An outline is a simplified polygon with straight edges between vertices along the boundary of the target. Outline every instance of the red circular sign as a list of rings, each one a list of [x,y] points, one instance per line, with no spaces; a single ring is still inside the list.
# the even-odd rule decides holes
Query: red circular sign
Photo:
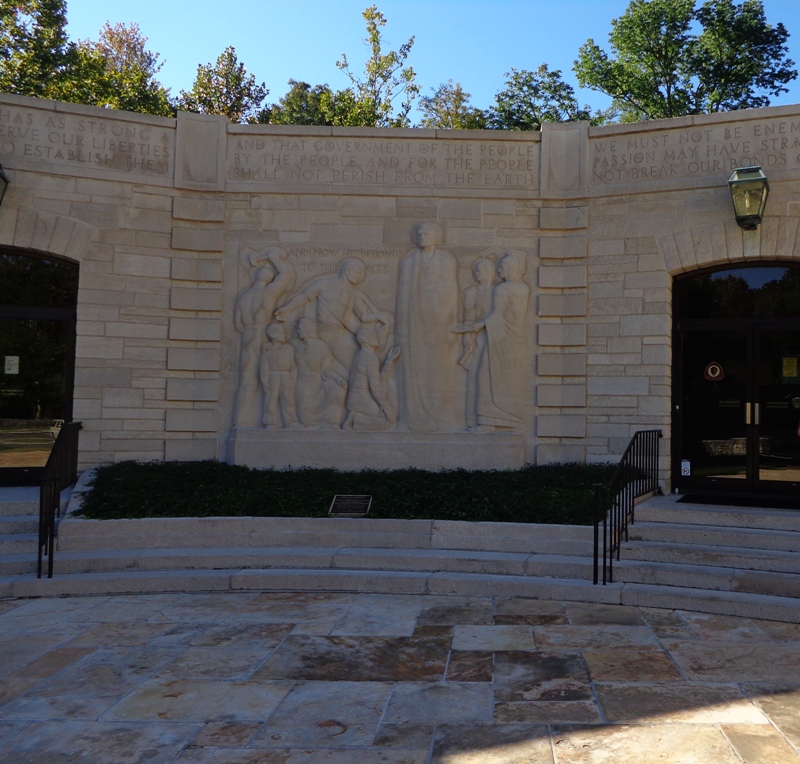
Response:
[[[717,382],[724,379],[725,374],[721,365],[717,362],[710,362],[707,366],[704,372],[704,378],[709,381]]]

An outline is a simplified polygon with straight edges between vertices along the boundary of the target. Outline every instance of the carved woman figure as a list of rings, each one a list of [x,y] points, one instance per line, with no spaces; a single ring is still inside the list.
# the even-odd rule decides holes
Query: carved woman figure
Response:
[[[266,328],[272,319],[275,307],[285,294],[294,286],[296,275],[294,267],[288,260],[286,251],[275,246],[260,256],[258,262],[268,261],[269,265],[263,265],[254,272],[252,284],[238,294],[234,311],[234,325],[241,338],[240,347],[238,384],[234,412],[234,427],[255,427],[259,419],[259,397],[258,380],[260,356]]]
[[[485,333],[485,346],[478,362],[476,414],[478,431],[489,431],[497,429],[521,429],[524,416],[524,395],[525,333],[530,289],[523,280],[526,264],[523,254],[508,252],[501,259],[496,270],[501,280],[493,289],[491,311],[481,320],[462,324],[453,328],[455,333]]]
[[[334,357],[328,345],[317,337],[315,321],[302,317],[298,323],[296,332],[297,338],[292,341],[297,372],[296,402],[298,418],[301,424],[306,427],[322,427],[335,428],[340,426],[344,415],[344,404],[347,385],[348,371]]]

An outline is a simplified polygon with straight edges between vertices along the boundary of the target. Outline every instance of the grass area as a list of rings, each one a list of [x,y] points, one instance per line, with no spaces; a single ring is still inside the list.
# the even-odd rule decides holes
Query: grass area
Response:
[[[369,517],[377,518],[485,521],[590,525],[592,521],[592,484],[609,480],[615,466],[574,464],[530,467],[517,470],[475,472],[462,470],[432,472],[414,469],[383,471],[341,472],[331,469],[301,469],[294,471],[257,470],[209,461],[190,463],[146,463],[125,462],[99,468],[91,492],[87,495],[80,515],[94,519],[237,516],[325,517],[335,494],[368,494],[374,497]]]

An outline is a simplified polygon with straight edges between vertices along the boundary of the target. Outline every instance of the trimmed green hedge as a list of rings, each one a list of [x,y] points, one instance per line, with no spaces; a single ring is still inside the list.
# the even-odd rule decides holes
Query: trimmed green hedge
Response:
[[[331,469],[259,470],[210,461],[189,463],[146,463],[125,462],[99,468],[91,491],[87,495],[80,515],[94,519],[235,516],[325,517],[335,494],[368,494],[374,496],[369,518],[460,520],[590,525],[592,521],[592,484],[609,480],[615,466],[574,464],[529,467],[517,470],[495,471],[444,470],[436,472],[414,469],[383,471],[341,472]]]

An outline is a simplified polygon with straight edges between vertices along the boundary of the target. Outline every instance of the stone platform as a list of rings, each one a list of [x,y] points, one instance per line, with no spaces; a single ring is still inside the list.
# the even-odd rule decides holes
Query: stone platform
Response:
[[[662,609],[496,597],[290,592],[286,591],[114,596],[0,601],[0,746],[5,764],[56,762],[89,764],[113,762],[204,764],[600,764],[612,760],[617,764],[789,764],[800,761],[800,625]]]

